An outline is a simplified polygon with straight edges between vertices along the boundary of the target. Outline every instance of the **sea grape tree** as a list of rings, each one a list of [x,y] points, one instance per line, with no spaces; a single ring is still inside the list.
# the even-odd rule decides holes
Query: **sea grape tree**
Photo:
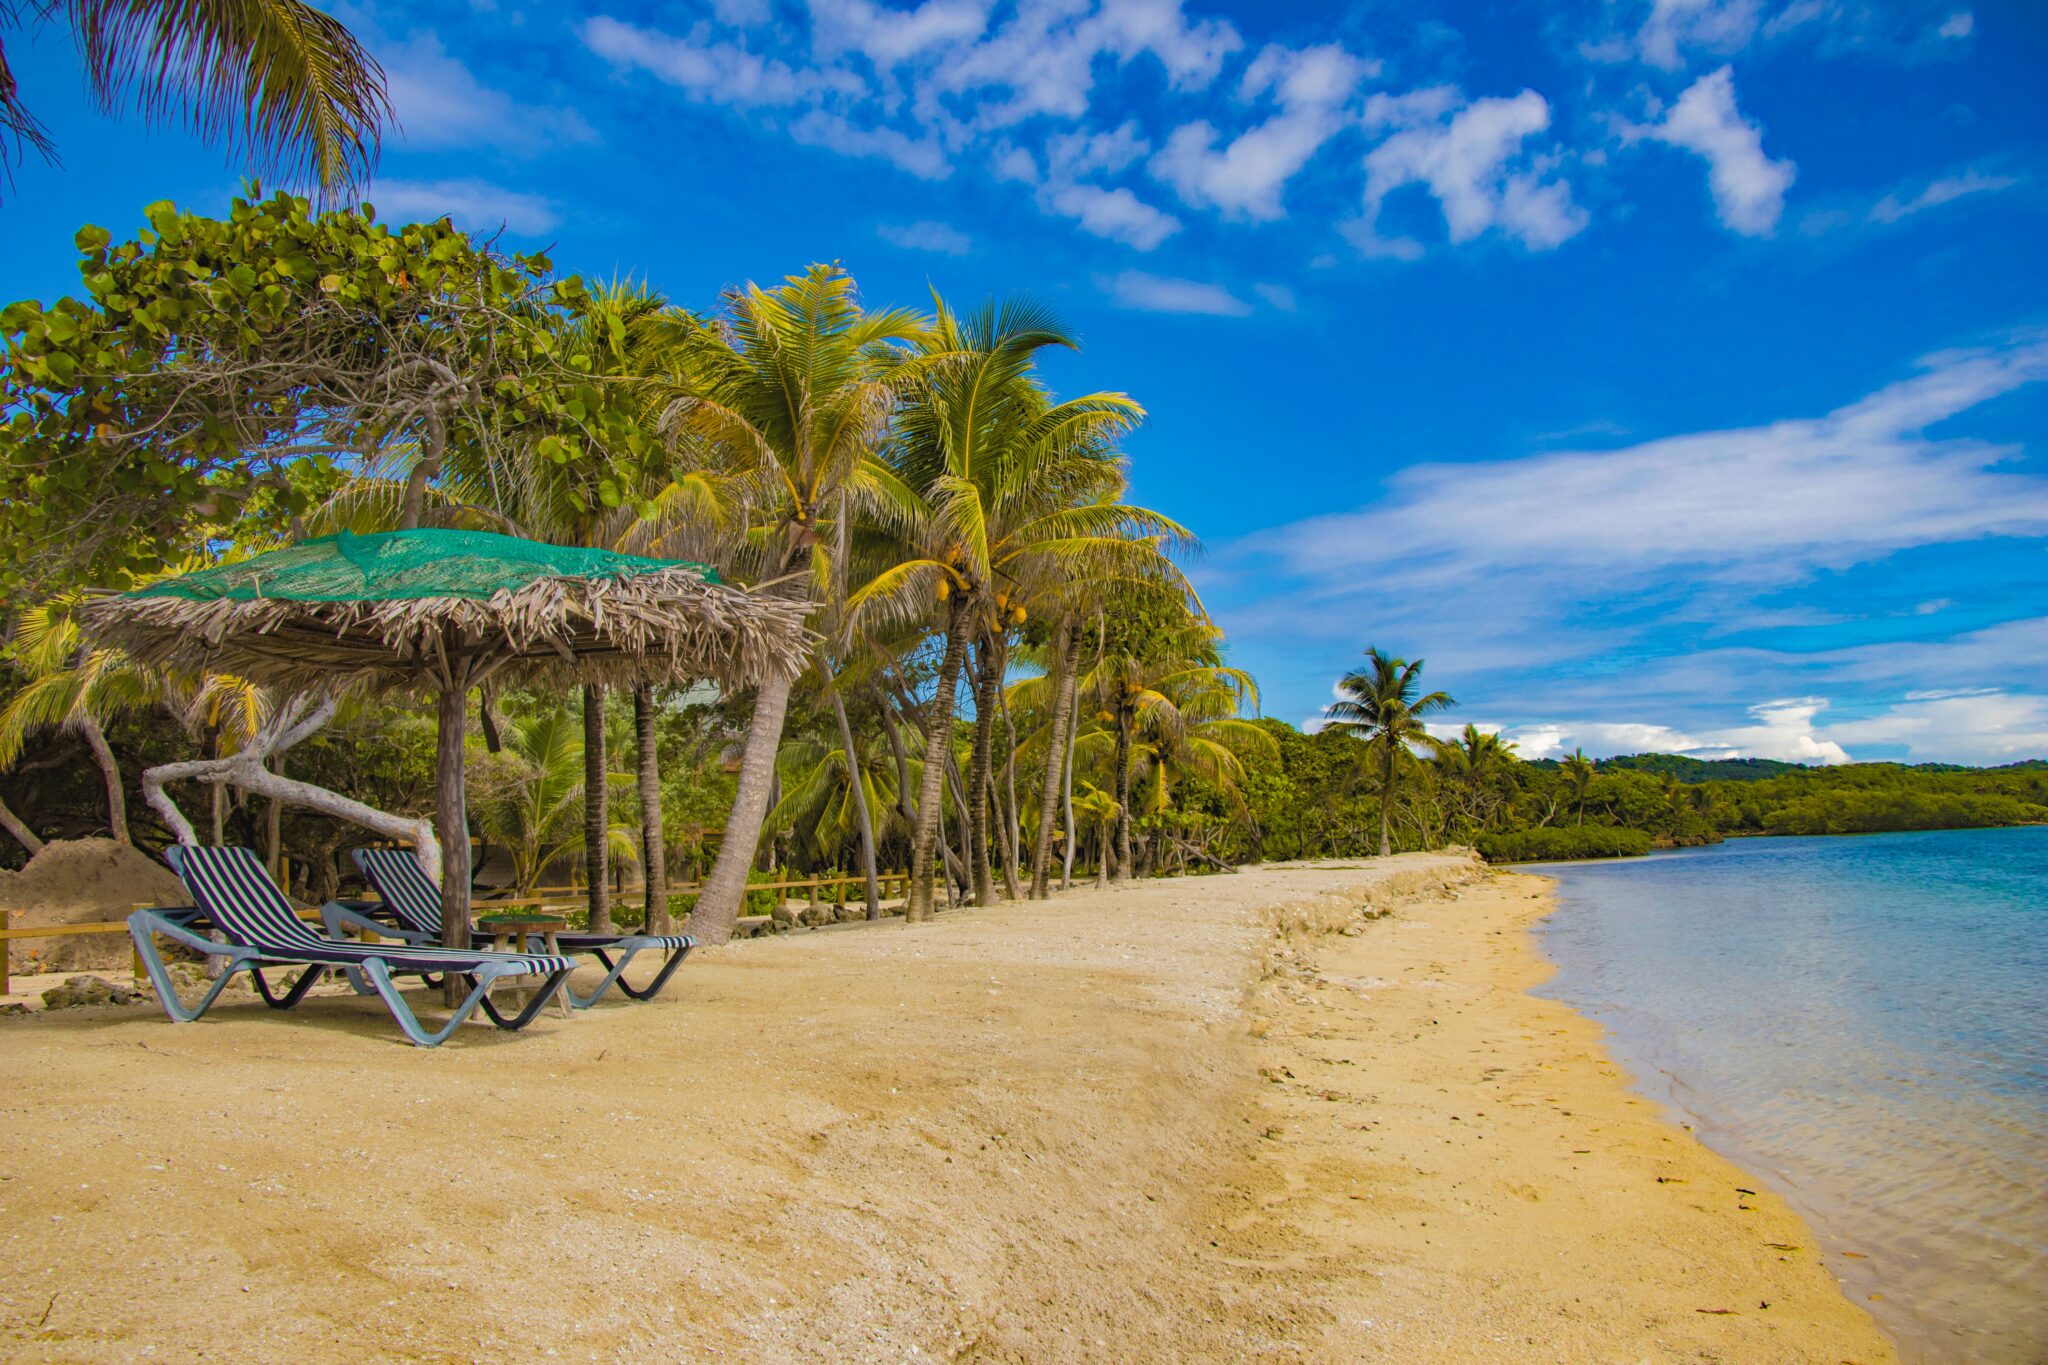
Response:
[[[400,226],[377,221],[373,206],[320,214],[302,197],[250,193],[219,219],[184,212],[166,201],[144,211],[149,226],[127,242],[91,225],[76,234],[84,296],[0,308],[0,596],[47,588],[66,577],[113,583],[183,553],[258,500],[289,515],[303,510],[309,481],[289,476],[295,464],[320,460],[391,481],[399,525],[419,525],[450,450],[467,445],[472,469],[514,445],[597,471],[576,484],[606,504],[629,500],[630,480],[605,472],[617,461],[648,457],[653,446],[630,404],[603,381],[604,354],[624,346],[625,326],[578,278],[556,278],[545,255],[508,255],[443,221]],[[564,314],[588,315],[573,329],[556,325]]]

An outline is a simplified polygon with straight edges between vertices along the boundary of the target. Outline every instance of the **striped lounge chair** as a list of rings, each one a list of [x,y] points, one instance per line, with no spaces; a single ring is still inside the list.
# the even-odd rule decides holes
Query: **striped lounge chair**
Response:
[[[370,907],[337,903],[326,908],[328,933],[337,937],[351,925],[384,934],[397,934],[416,943],[439,943],[443,929],[439,889],[427,877],[410,850],[391,848],[358,848],[351,853],[357,865],[380,896],[389,921],[372,920]],[[659,993],[698,940],[688,935],[562,933],[555,940],[563,954],[593,954],[607,970],[601,982],[587,995],[578,994],[572,981],[564,992],[576,1009],[589,1009],[615,984],[634,1000],[650,1000]],[[645,988],[637,988],[623,977],[624,970],[638,953],[651,950],[667,955],[659,972]]]
[[[327,971],[341,971],[371,984],[411,1042],[424,1047],[438,1046],[481,1005],[493,1023],[509,1031],[524,1027],[575,967],[563,956],[452,950],[406,944],[369,945],[339,942],[316,933],[299,916],[250,849],[173,846],[164,855],[196,903],[190,908],[137,910],[127,921],[136,949],[167,1013],[174,1022],[193,1022],[205,1013],[237,972],[247,971],[268,1006],[290,1010]],[[438,1031],[424,1028],[394,984],[395,978],[414,975],[430,980],[452,971],[472,984],[470,992]],[[196,1005],[186,1006],[179,999],[154,939],[157,934],[207,955],[227,958],[227,968]],[[501,1014],[490,998],[490,989],[504,977],[537,976],[546,978],[516,1017]],[[266,968],[304,967],[298,979],[282,994],[274,993],[264,975]],[[220,931],[225,943],[206,937],[208,929]]]

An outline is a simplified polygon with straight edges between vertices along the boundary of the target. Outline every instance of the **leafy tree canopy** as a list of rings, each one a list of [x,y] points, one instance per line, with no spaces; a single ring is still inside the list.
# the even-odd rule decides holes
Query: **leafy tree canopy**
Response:
[[[556,278],[545,255],[505,255],[444,221],[398,226],[378,222],[372,206],[316,215],[307,200],[282,193],[261,200],[253,191],[220,220],[183,212],[167,201],[147,208],[148,227],[126,242],[93,225],[77,233],[84,297],[14,302],[0,313],[0,595],[51,587],[66,576],[113,582],[174,557],[260,499],[274,515],[304,512],[313,480],[292,478],[292,466],[308,459],[403,480],[407,521],[419,519],[427,487],[454,446],[490,453],[524,441],[550,461],[601,470],[582,495],[612,505],[628,500],[632,480],[612,470],[654,451],[634,405],[601,376],[625,339],[625,322],[576,277]]]

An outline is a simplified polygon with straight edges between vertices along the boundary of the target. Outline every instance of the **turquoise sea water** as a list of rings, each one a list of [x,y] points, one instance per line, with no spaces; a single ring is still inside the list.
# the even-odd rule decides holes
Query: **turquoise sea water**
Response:
[[[1908,1360],[2048,1362],[2048,827],[1829,838],[1759,838],[1633,860],[1536,867],[1560,882],[1560,908],[1539,933],[1559,974],[1541,990],[1607,1025],[1616,1056],[1705,1140],[1790,1199],[1815,1227],[1830,1267],[1898,1340]]]

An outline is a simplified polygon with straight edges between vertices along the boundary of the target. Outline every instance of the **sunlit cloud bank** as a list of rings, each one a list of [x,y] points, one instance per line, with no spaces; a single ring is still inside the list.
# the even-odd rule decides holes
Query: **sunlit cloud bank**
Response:
[[[1952,432],[1956,422],[2048,376],[2048,339],[2029,334],[1992,346],[1930,355],[1908,376],[1822,415],[1664,438],[1610,450],[1548,452],[1514,460],[1412,466],[1396,474],[1377,503],[1260,532],[1222,550],[1213,597],[1247,660],[1321,688],[1368,642],[1428,658],[1432,685],[1450,686],[1532,757],[1653,750],[1833,764],[1873,753],[1980,763],[2048,755],[2048,702],[2035,692],[2048,666],[2048,621],[2032,614],[1985,622],[1968,587],[1929,582],[1897,609],[1874,607],[1841,588],[1911,552],[1966,550],[2034,579],[2048,577],[2048,482],[2019,447]],[[1825,579],[1832,597],[1800,600]]]

